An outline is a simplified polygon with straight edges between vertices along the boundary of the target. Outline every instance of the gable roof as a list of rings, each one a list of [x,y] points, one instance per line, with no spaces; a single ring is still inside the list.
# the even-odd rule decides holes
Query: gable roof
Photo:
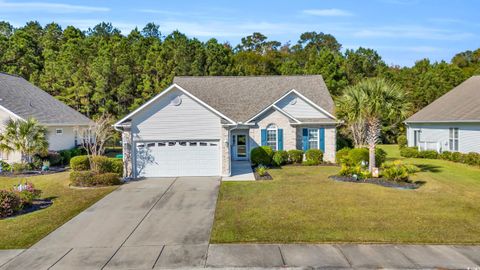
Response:
[[[47,125],[88,125],[92,123],[90,119],[75,110],[24,79],[18,76],[2,73],[0,73],[0,108],[4,108],[11,113],[23,119],[34,118],[42,124]]]
[[[321,75],[309,75],[287,76],[276,75],[274,76],[178,76],[174,78],[173,83],[185,89],[190,93],[217,110],[229,118],[237,122],[246,122],[293,89],[297,91],[317,105],[329,113],[333,115],[334,107],[335,106]]]
[[[480,76],[473,76],[462,83],[410,117],[405,121],[406,123],[417,122],[480,122]]]

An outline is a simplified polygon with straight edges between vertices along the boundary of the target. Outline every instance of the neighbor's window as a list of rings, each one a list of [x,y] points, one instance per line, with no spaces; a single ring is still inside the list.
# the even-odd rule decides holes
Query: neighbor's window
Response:
[[[309,149],[319,149],[319,138],[318,129],[308,129],[308,135]]]
[[[57,136],[58,135],[63,135],[63,129],[61,128],[57,128],[55,132]]]
[[[274,150],[276,151],[277,149],[277,132],[278,130],[276,125],[272,124],[270,124],[267,128],[266,132],[267,137],[266,135],[267,142],[266,140],[267,146],[269,146]]]
[[[459,135],[458,137],[459,131],[458,133],[459,129],[457,128],[450,128],[449,131],[449,150],[452,151],[459,151]]]

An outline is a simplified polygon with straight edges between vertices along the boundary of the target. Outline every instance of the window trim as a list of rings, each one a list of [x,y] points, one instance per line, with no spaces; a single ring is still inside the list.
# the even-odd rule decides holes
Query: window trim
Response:
[[[460,151],[459,150],[459,128],[457,127],[450,127],[449,130],[449,151],[456,152]],[[456,145],[456,150],[455,148]]]
[[[272,123],[268,125],[267,124],[266,133],[266,145],[269,146],[268,133],[270,131],[275,131],[275,149],[272,150],[277,151],[278,149],[278,126],[276,124]],[[274,141],[269,141],[272,142]]]
[[[62,136],[63,134],[63,128],[56,128],[55,130],[55,134],[58,136]],[[59,130],[60,132],[61,133],[58,132]]]
[[[422,133],[421,129],[414,129],[413,132],[413,147],[419,147],[419,146],[421,142],[421,133]],[[418,134],[418,136],[415,135]]]
[[[313,149],[311,148],[310,147],[310,140],[311,142],[310,135],[310,130],[316,130],[317,134],[317,148],[313,148],[314,149],[320,149],[320,133],[319,128],[307,128],[308,140],[308,148],[311,149]]]

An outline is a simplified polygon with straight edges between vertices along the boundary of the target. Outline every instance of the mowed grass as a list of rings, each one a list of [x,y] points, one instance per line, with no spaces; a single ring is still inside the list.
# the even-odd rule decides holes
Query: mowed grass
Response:
[[[0,177],[0,189],[10,189],[16,184],[26,179],[30,182],[34,183],[35,187],[43,191],[41,198],[52,198],[53,204],[48,208],[15,217],[0,220],[0,249],[28,248],[29,247],[91,205],[115,189],[117,187],[109,187],[90,189],[73,189],[69,187],[68,172],[62,173],[24,178],[14,178]]]
[[[215,243],[242,242],[352,242],[431,243],[480,243],[480,168],[439,160],[415,159],[404,159],[404,161],[418,165],[423,169],[413,179],[427,181],[419,190],[402,190],[383,187],[371,184],[362,184],[338,182],[327,178],[337,173],[339,167],[302,167],[286,166],[281,169],[269,170],[275,180],[256,182],[223,182],[220,191],[211,241]],[[393,158],[398,157],[397,146],[382,146]]]

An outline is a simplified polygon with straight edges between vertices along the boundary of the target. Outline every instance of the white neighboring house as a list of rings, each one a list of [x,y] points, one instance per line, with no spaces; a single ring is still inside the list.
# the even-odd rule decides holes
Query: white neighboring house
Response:
[[[424,108],[406,120],[408,146],[413,147],[417,147],[421,150],[434,150],[440,152],[447,151],[467,153],[472,152],[480,153],[480,76],[473,76]]]
[[[81,144],[81,135],[86,128],[93,124],[91,120],[24,79],[18,76],[2,73],[0,73],[0,132],[3,132],[4,126],[7,121],[11,119],[20,119],[25,120],[29,118],[35,118],[39,123],[47,128],[48,132],[49,150],[55,151],[69,149],[73,148]],[[21,154],[17,152],[5,153],[0,152],[0,160],[10,163],[21,162]]]
[[[318,75],[309,76],[225,76],[175,77],[172,85],[115,124],[115,128],[122,132],[124,159],[128,168],[126,177],[206,176],[231,176],[232,161],[249,161],[251,149],[261,145],[271,146],[274,150],[309,149],[321,149],[324,153],[324,159],[331,162],[335,161],[337,119],[333,116],[334,104],[322,77]]]

